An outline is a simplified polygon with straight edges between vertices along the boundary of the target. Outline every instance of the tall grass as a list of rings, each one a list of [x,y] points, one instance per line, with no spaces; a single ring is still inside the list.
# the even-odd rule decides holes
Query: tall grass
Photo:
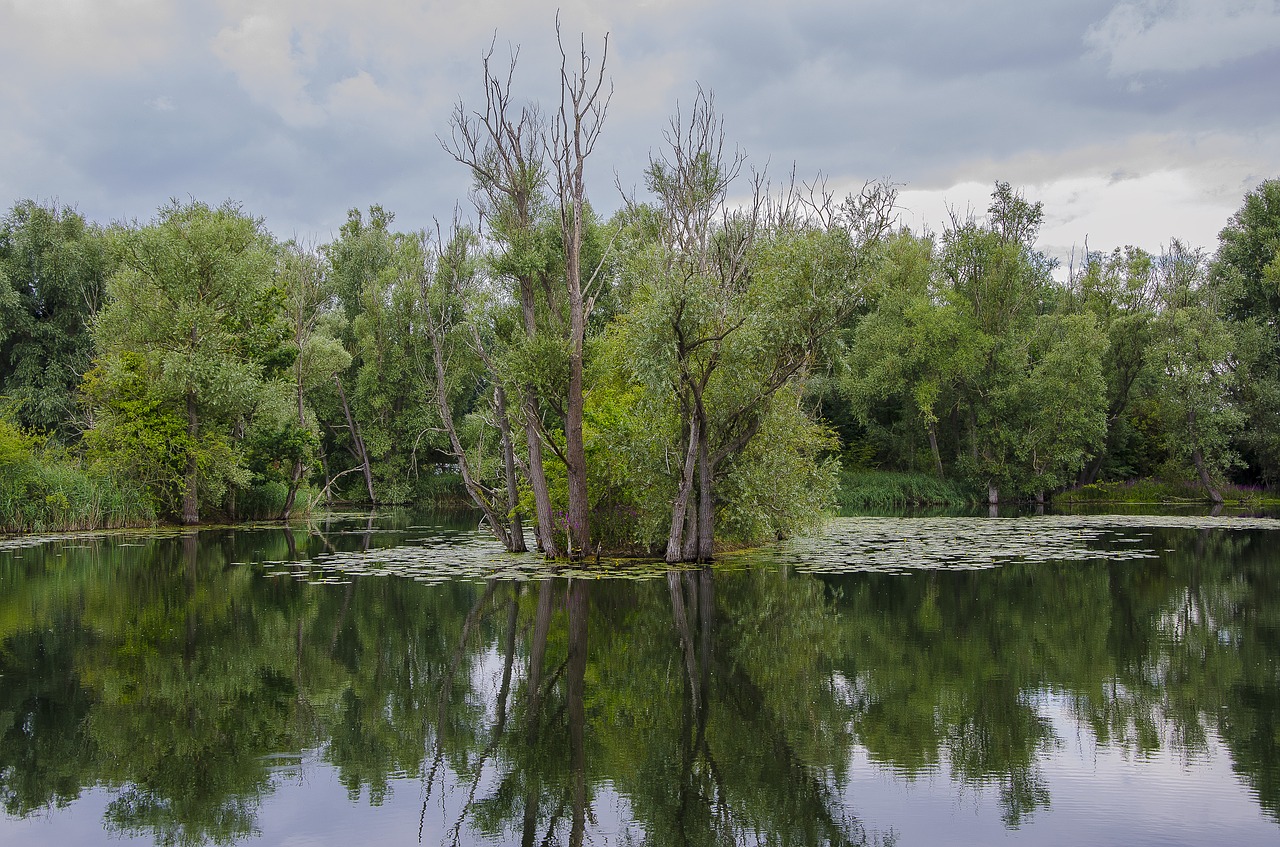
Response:
[[[956,483],[926,474],[853,469],[842,471],[836,504],[843,511],[878,509],[898,509],[921,506],[963,507],[973,504],[974,498]]]
[[[75,459],[62,455],[32,454],[0,467],[0,534],[82,530],[147,525],[157,522],[155,512],[145,492],[133,484],[86,468]]]

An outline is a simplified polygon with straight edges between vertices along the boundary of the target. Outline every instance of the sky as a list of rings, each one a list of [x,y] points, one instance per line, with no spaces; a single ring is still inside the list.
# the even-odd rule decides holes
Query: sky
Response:
[[[512,93],[552,111],[560,103],[556,14],[571,55],[582,45],[599,62],[607,34],[606,74],[614,89],[599,145],[586,166],[589,199],[606,214],[620,205],[620,188],[643,195],[642,172],[678,104],[690,105],[700,86],[714,94],[728,140],[775,179],[821,177],[838,194],[879,178],[899,185],[902,223],[940,232],[951,210],[984,212],[995,181],[1007,181],[1045,209],[1040,246],[1067,264],[1072,254],[1133,244],[1156,252],[1174,236],[1208,251],[1247,191],[1280,174],[1280,0],[792,0],[629,0],[471,0],[0,0],[0,203],[55,200],[98,222],[148,220],[171,198],[238,202],[277,236],[322,244],[335,236],[349,209],[379,203],[394,213],[397,229],[423,229],[469,209],[469,174],[440,148],[456,104],[474,108],[483,98],[481,59],[491,46],[499,68],[518,50]]]

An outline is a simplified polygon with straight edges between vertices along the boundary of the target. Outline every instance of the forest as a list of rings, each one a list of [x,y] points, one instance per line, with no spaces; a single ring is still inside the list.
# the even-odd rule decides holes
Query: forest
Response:
[[[604,216],[587,199],[586,164],[604,127],[611,87],[585,53],[561,67],[564,97],[553,113],[517,100],[511,69],[484,67],[484,102],[457,104],[440,144],[473,178],[470,217],[455,214],[429,230],[401,231],[387,208],[352,209],[336,237],[324,244],[281,241],[240,204],[171,200],[149,222],[94,223],[60,202],[17,201],[0,220],[0,533],[147,523],[287,519],[330,504],[472,503],[507,550],[535,547],[551,558],[633,553],[689,562],[805,529],[867,479],[887,480],[913,500],[987,503],[1114,495],[1123,485],[1215,502],[1272,485],[1280,464],[1280,179],[1248,191],[1212,251],[1172,239],[1158,256],[1132,246],[1084,253],[1064,268],[1036,246],[1043,205],[1000,181],[984,214],[955,211],[942,233],[905,228],[895,211],[895,185],[874,182],[839,198],[820,179],[773,179],[729,142],[708,92],[677,110],[641,179],[643,195],[592,183]]]

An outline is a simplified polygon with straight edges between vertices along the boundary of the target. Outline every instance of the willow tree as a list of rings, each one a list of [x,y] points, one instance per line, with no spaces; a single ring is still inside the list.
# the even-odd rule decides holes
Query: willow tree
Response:
[[[1210,279],[1237,340],[1241,363],[1239,379],[1233,389],[1233,397],[1249,417],[1249,425],[1241,434],[1242,445],[1259,478],[1273,481],[1280,472],[1280,179],[1267,180],[1246,195],[1241,206],[1220,233],[1218,252],[1210,267]]]
[[[1079,484],[1095,483],[1106,461],[1115,464],[1116,453],[1132,435],[1131,427],[1126,426],[1126,416],[1151,375],[1150,356],[1158,296],[1153,256],[1140,248],[1127,247],[1105,254],[1089,254],[1080,273],[1070,280],[1072,307],[1094,316],[1108,339],[1102,361],[1107,388],[1106,436],[1078,476]]]
[[[544,145],[545,121],[536,105],[515,106],[510,90],[517,60],[513,55],[504,78],[491,67],[492,50],[483,59],[485,98],[483,111],[469,112],[461,102],[454,108],[449,141],[441,141],[447,152],[472,171],[478,211],[488,226],[487,234],[494,247],[489,259],[494,277],[512,285],[514,298],[519,304],[523,346],[533,346],[552,329],[546,323],[559,312],[553,308],[551,286],[554,267],[548,260],[548,245],[543,224],[551,208],[546,193],[547,170]],[[550,558],[561,554],[553,528],[551,499],[543,459],[543,443],[551,439],[543,415],[543,399],[535,381],[525,378],[513,387],[518,402],[527,453],[525,470],[535,503],[535,530],[539,549]]]
[[[874,405],[887,397],[901,401],[929,442],[935,474],[941,479],[946,475],[939,437],[939,424],[956,406],[957,390],[981,362],[975,338],[956,303],[945,297],[940,285],[933,239],[902,231],[890,238],[874,272],[869,300],[873,308],[854,328],[840,387],[863,424],[870,422]]]
[[[630,203],[634,224],[650,233],[649,247],[632,261],[632,307],[621,323],[632,373],[654,404],[676,420],[675,483],[666,548],[667,561],[708,561],[715,553],[717,507],[726,501],[717,488],[782,412],[813,359],[857,305],[871,254],[887,232],[894,193],[883,186],[872,186],[841,204],[823,196],[806,208],[795,191],[770,199],[762,176],[754,179],[746,206],[730,204],[727,192],[745,164],[742,154],[726,151],[722,124],[710,95],[700,91],[686,120],[678,111],[666,135],[668,149],[651,159],[645,182],[658,201],[652,206]],[[806,426],[793,415],[791,433],[802,432]]]
[[[291,515],[299,488],[303,482],[308,459],[313,459],[314,449],[319,443],[319,423],[306,402],[307,395],[347,369],[353,359],[337,337],[336,316],[330,307],[333,296],[327,265],[322,254],[291,242],[282,251],[278,273],[280,287],[284,295],[284,313],[290,334],[289,343],[295,357],[291,369],[293,398],[297,416],[291,429],[305,449],[296,450],[289,474],[288,490],[281,518],[287,520]]]
[[[419,368],[428,369],[434,408],[447,441],[444,451],[457,463],[467,494],[483,513],[490,530],[509,552],[522,552],[527,550],[518,502],[519,494],[511,424],[507,416],[507,401],[482,329],[487,317],[477,271],[476,238],[473,232],[456,226],[446,240],[440,233],[433,244],[425,232],[403,240],[397,252],[398,272],[414,282],[418,290],[417,322],[426,337],[429,352],[419,359]],[[494,463],[480,438],[474,445],[465,444],[460,422],[480,411],[465,405],[466,400],[491,393],[493,420],[499,432],[499,458]],[[487,477],[498,477],[497,485]],[[488,421],[479,428],[490,429]]]
[[[200,520],[202,502],[220,506],[225,494],[250,482],[239,439],[268,370],[291,358],[284,348],[286,333],[272,287],[276,249],[260,222],[229,203],[215,209],[198,202],[163,206],[152,224],[115,231],[113,249],[120,268],[107,283],[107,302],[94,325],[94,335],[101,353],[87,384],[95,415],[91,444],[113,463],[129,455],[133,472],[149,483],[160,501],[189,524]],[[149,455],[159,446],[162,455]]]
[[[1188,248],[1175,238],[1157,262],[1162,311],[1156,324],[1157,338],[1151,353],[1154,366],[1159,372],[1157,390],[1173,461],[1184,467],[1190,467],[1212,501],[1222,503],[1217,481],[1239,460],[1230,443],[1243,425],[1246,417],[1231,396],[1237,377],[1236,340],[1231,323],[1225,318],[1220,289],[1208,284],[1208,264],[1202,252]]]
[[[1038,494],[1060,485],[1081,469],[1087,456],[1100,446],[1105,430],[1105,384],[1101,378],[1100,356],[1106,344],[1093,320],[1065,320],[1054,312],[1058,295],[1052,283],[1053,262],[1034,246],[1044,210],[1002,182],[996,184],[986,220],[958,216],[944,233],[940,261],[946,299],[955,304],[978,361],[958,387],[957,411],[964,431],[959,441],[967,446],[956,461],[971,482],[987,489],[989,503],[996,506],[1002,489]]]
[[[599,139],[612,91],[605,81],[608,35],[597,64],[589,57],[584,38],[574,62],[566,51],[558,20],[555,28],[561,55],[559,109],[545,120],[535,105],[516,109],[512,102],[511,83],[515,67],[514,55],[504,78],[490,68],[491,51],[484,58],[485,110],[469,113],[460,102],[452,116],[450,140],[441,142],[448,153],[473,171],[480,213],[487,218],[497,248],[492,268],[500,278],[511,280],[520,305],[524,339],[517,353],[526,361],[564,358],[564,386],[550,386],[519,366],[505,369],[511,378],[501,389],[512,388],[517,394],[528,456],[525,469],[534,495],[539,547],[550,557],[561,553],[553,524],[551,500],[542,453],[548,448],[565,464],[568,496],[564,554],[581,559],[591,548],[587,458],[584,443],[584,360],[588,320],[598,292],[600,265],[588,262],[590,215],[586,194],[585,166]],[[544,419],[543,409],[556,408],[563,425],[562,434]],[[554,217],[559,229],[554,240],[546,240],[546,219]],[[558,261],[549,261],[547,246],[559,247]]]
[[[545,140],[559,212],[568,312],[568,383],[565,401],[564,450],[568,487],[568,512],[566,530],[566,551],[570,558],[582,558],[591,548],[590,508],[587,463],[583,435],[584,391],[584,352],[587,318],[595,300],[593,289],[599,279],[599,267],[587,269],[584,279],[583,254],[586,205],[585,164],[599,140],[612,92],[612,84],[606,90],[604,73],[608,54],[608,38],[606,34],[598,66],[593,69],[583,38],[576,63],[570,64],[557,23],[557,40],[561,54],[560,80],[561,101]]]

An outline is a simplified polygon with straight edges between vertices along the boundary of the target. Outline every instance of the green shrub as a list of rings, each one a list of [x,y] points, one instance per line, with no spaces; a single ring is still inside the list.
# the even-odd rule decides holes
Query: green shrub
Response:
[[[1055,502],[1070,504],[1085,503],[1166,504],[1191,503],[1207,503],[1211,501],[1203,486],[1197,482],[1182,480],[1168,481],[1152,478],[1143,478],[1124,481],[1100,482],[1082,486],[1055,495]],[[1261,489],[1240,486],[1226,485],[1219,490],[1227,504],[1250,506],[1275,503],[1276,494]]]

